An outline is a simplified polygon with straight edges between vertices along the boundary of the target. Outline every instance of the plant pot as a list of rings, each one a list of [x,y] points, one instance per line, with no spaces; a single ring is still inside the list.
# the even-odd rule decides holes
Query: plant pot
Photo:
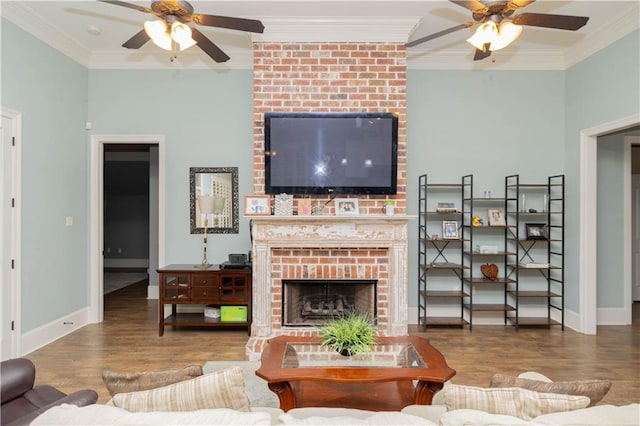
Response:
[[[352,356],[347,348],[343,348],[341,349],[336,351],[341,355],[344,356]]]

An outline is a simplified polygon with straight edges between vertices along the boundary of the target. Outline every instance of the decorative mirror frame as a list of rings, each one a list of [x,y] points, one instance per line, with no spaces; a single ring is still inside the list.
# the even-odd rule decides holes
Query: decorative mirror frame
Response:
[[[219,173],[222,174],[231,174],[231,189],[232,193],[231,206],[231,213],[230,226],[211,226],[207,228],[207,233],[239,233],[239,206],[238,183],[238,167],[190,167],[190,194],[189,198],[190,208],[190,222],[191,234],[199,234],[204,233],[204,227],[198,227],[196,219],[196,174],[206,173],[213,174]]]

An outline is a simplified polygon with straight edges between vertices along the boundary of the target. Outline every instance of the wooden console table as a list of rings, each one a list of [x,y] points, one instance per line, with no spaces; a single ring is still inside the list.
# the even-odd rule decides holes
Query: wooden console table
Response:
[[[159,336],[163,336],[165,326],[174,326],[231,327],[246,326],[249,334],[251,329],[252,269],[220,269],[217,264],[205,269],[192,264],[173,264],[158,269],[159,277]],[[204,306],[201,312],[177,313],[177,305],[213,305],[214,307],[229,306],[243,306],[247,308],[247,321],[233,322],[221,321],[221,318],[212,318],[204,316]],[[164,308],[166,304],[171,304],[171,315],[165,318]]]
[[[270,389],[279,397],[281,410],[287,411],[293,408],[314,406],[354,408],[381,411],[395,411],[411,404],[431,404],[433,395],[440,390],[445,382],[455,375],[455,371],[448,366],[442,354],[430,345],[428,340],[415,336],[379,337],[371,351],[351,357],[343,357],[330,348],[320,346],[319,337],[280,336],[268,340],[262,354],[261,365],[255,374],[267,381]],[[413,386],[414,379],[418,384]]]

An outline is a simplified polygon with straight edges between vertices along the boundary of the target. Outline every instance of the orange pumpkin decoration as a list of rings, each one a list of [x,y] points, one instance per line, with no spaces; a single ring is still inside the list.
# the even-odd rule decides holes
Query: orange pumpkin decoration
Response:
[[[498,275],[499,271],[499,269],[497,265],[492,263],[493,264],[485,264],[481,265],[480,269],[485,279],[488,279],[492,281],[495,281]]]

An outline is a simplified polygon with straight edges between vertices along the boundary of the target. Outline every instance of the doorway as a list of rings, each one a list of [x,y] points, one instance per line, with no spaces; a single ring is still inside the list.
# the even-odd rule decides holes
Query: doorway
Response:
[[[2,177],[0,188],[0,198],[2,202],[0,213],[0,317],[2,324],[0,331],[0,361],[16,357],[20,354],[20,302],[21,298],[20,275],[20,201],[19,197],[21,184],[21,113],[2,107],[2,121],[0,137],[0,173]]]
[[[142,147],[148,148],[149,164],[149,179],[148,208],[149,212],[148,231],[148,263],[149,285],[147,289],[147,299],[157,299],[158,295],[157,276],[155,272],[159,265],[164,263],[164,222],[165,151],[164,136],[158,135],[92,135],[91,140],[91,149],[90,216],[90,261],[91,299],[89,321],[93,323],[103,322],[104,316],[104,284],[105,252],[108,247],[105,246],[105,199],[104,195],[105,183],[105,158],[108,151],[133,151]]]
[[[150,213],[158,208],[150,205],[150,151],[157,149],[157,145],[145,144],[104,144],[104,186],[103,190],[104,204],[104,249],[103,294],[107,295],[148,279],[150,248]]]
[[[638,126],[640,122],[640,114],[636,114],[598,126],[582,130],[580,137],[580,176],[579,185],[580,189],[579,222],[579,283],[580,287],[579,306],[580,313],[576,327],[582,333],[595,335],[597,331],[597,217],[597,191],[593,190],[597,187],[597,145],[598,137]],[[625,237],[625,281],[625,307],[628,311],[629,322],[631,318],[631,259],[631,237],[629,231]],[[625,225],[625,229],[630,230],[630,217],[627,213],[629,223]],[[625,206],[625,211],[631,210]],[[631,162],[627,161],[625,167]],[[626,192],[630,194],[630,189]]]

